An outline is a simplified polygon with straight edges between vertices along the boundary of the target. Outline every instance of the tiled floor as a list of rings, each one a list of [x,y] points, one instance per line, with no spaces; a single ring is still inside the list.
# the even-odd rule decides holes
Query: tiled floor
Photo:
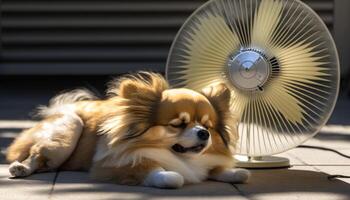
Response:
[[[25,179],[9,179],[7,170],[8,164],[0,164],[0,200],[15,199],[60,199],[69,200],[84,199],[88,200],[93,199],[196,199],[255,199],[253,200],[273,199],[280,200],[289,199],[346,200],[350,199],[350,179],[342,179],[328,180],[328,175],[333,174],[341,174],[350,175],[350,160],[330,152],[318,150],[297,148],[279,155],[290,158],[293,167],[286,169],[252,170],[252,180],[247,184],[232,184],[213,182],[207,182],[196,185],[190,185],[178,190],[166,190],[142,187],[135,187],[121,186],[112,184],[98,183],[89,180],[87,172],[65,172],[36,174]],[[328,146],[337,149],[337,141],[328,142]],[[310,145],[319,141],[317,137],[306,143]],[[349,148],[340,150],[344,153],[350,154],[350,144]],[[350,130],[348,135],[350,138]]]
[[[249,184],[230,184],[214,182],[207,182],[195,185],[190,185],[178,190],[165,190],[142,187],[132,187],[92,182],[88,177],[87,173],[79,172],[65,172],[36,174],[24,179],[10,179],[7,170],[8,165],[4,161],[4,154],[9,144],[22,128],[30,127],[33,123],[26,114],[38,104],[44,104],[55,91],[67,86],[58,86],[48,89],[39,81],[36,90],[28,86],[25,90],[21,90],[16,87],[3,88],[0,94],[0,194],[0,200],[25,199],[37,200],[42,199],[86,200],[101,199],[231,199],[244,200],[248,199],[259,200],[269,199],[284,200],[294,199],[319,200],[350,200],[350,179],[343,179],[327,180],[328,175],[333,174],[350,175],[350,160],[334,153],[315,149],[296,148],[279,155],[289,158],[293,166],[289,169],[252,170],[252,178]],[[341,97],[338,103],[336,110],[328,124],[314,139],[310,140],[305,144],[332,148],[340,151],[345,154],[350,155],[350,114],[349,110],[350,100]]]

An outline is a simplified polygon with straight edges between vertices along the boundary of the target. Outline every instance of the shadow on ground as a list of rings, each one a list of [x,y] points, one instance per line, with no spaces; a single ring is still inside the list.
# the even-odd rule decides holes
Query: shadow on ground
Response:
[[[315,139],[326,141],[336,141],[334,140],[343,141],[350,141],[350,134],[333,133],[332,133],[323,132],[315,136]]]
[[[7,147],[11,144],[15,137],[17,135],[23,130],[21,129],[0,129],[0,164],[5,164],[6,162],[5,157]]]
[[[328,179],[328,174],[322,172],[310,171],[306,170],[284,169],[278,169],[268,170],[252,170],[252,178],[250,184],[244,185],[237,185],[238,189],[243,192],[246,196],[251,197],[258,196],[264,194],[274,193],[278,194],[283,193],[289,193],[302,194],[306,193],[323,194],[336,194],[344,197],[344,200],[349,198],[350,184],[337,179],[331,180]]]

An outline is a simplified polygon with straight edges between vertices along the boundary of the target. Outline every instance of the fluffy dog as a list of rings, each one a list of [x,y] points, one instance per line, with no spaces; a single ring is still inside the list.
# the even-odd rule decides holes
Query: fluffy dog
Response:
[[[90,92],[86,90],[76,90],[56,96],[50,102],[49,106],[40,108],[39,113],[43,119],[32,128],[24,131],[20,135],[8,149],[7,160],[12,163],[8,169],[13,177],[25,177],[37,172],[57,170],[89,170],[91,177],[97,180],[114,182],[120,184],[149,186],[163,188],[178,188],[188,183],[197,183],[207,179],[237,183],[246,182],[249,177],[249,171],[242,169],[234,169],[233,155],[236,142],[238,138],[233,116],[230,112],[230,92],[223,83],[206,88],[200,93],[185,88],[171,89],[161,75],[148,72],[140,72],[134,75],[128,75],[111,82],[108,90],[109,98],[102,100],[98,99]]]

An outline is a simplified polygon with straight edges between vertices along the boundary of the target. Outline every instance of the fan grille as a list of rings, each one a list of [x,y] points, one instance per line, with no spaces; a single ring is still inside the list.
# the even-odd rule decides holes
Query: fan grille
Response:
[[[327,121],[334,107],[338,92],[339,82],[339,63],[336,49],[332,38],[327,28],[319,17],[308,7],[303,2],[292,0],[211,0],[196,11],[184,24],[173,43],[167,62],[167,78],[174,87],[187,87],[192,89],[199,90],[211,84],[225,82],[232,91],[232,113],[240,117],[238,128],[240,136],[237,153],[252,156],[258,156],[269,155],[282,152],[298,145],[314,135]],[[267,65],[253,62],[244,56],[247,52],[256,53],[264,57]],[[237,79],[241,64],[249,76],[241,75],[248,78],[255,72],[261,72],[262,81],[257,79],[259,74],[250,79]],[[241,63],[233,67],[232,63],[234,56],[241,56]],[[252,62],[253,66],[244,67],[244,62]],[[268,74],[263,73],[264,66],[268,66]]]

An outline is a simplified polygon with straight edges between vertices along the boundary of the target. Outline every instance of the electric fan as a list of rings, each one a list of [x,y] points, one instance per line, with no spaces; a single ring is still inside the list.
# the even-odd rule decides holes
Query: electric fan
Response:
[[[338,93],[339,83],[339,62],[336,48],[333,40],[326,26],[313,10],[299,0],[210,0],[194,12],[184,24],[174,40],[167,60],[166,73],[167,78],[173,87],[184,87],[199,90],[209,85],[224,82],[232,92],[231,110],[233,114],[238,115],[240,120],[238,125],[239,139],[237,152],[238,166],[243,167],[278,167],[289,166],[288,159],[271,156],[297,146],[316,134],[326,122],[334,108]]]

